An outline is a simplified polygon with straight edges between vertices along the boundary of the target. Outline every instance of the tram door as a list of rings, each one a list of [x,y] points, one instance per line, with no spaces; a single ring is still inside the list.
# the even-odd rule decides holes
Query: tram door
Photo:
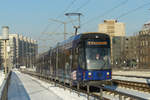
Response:
[[[65,62],[65,75],[66,79],[70,79],[70,75],[72,63],[72,49],[70,49],[66,51]]]

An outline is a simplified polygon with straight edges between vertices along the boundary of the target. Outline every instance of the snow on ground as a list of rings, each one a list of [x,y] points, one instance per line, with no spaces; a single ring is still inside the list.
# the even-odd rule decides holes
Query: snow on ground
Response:
[[[30,76],[30,78],[33,78],[31,79],[37,82],[42,86],[43,86],[56,94],[58,94],[56,95],[60,97],[64,100],[87,100],[87,95],[82,93],[81,92],[79,97],[77,93],[73,91],[74,92],[69,92],[71,91],[67,89],[65,90],[62,88],[58,87],[53,84],[52,84],[39,80],[36,78]],[[119,97],[115,97],[112,95],[104,93],[103,95],[104,97],[109,99],[112,100],[119,100]],[[95,98],[91,97],[90,96],[90,100],[97,100]],[[124,90],[126,89],[123,90],[128,92],[128,90]],[[28,76],[30,75],[25,75]],[[118,89],[117,87],[116,89]]]
[[[150,84],[150,79],[138,78],[133,77],[129,77],[117,76],[112,76],[112,79],[121,80],[130,81],[134,82],[145,83]]]
[[[38,82],[43,86],[46,88],[47,88],[52,91],[64,100],[87,100],[87,95],[83,93],[80,93],[78,97],[78,95],[75,91],[69,92],[71,91],[67,89],[65,90],[62,88],[58,87],[53,84],[47,83],[37,79],[38,78],[31,77],[32,79]],[[103,94],[104,97],[109,99],[112,100],[119,100],[118,97],[115,97],[108,94]],[[89,99],[92,100],[98,100],[95,98],[90,96]]]
[[[78,94],[74,91],[70,92],[70,90],[68,89],[63,90],[65,89],[63,88],[59,88],[61,87],[55,86],[55,85],[51,83],[52,84],[36,79],[38,78],[31,77],[31,78],[46,88],[50,90],[56,94],[58,94],[56,95],[60,97],[64,100],[87,100],[87,95],[82,93],[80,93],[79,97]],[[90,97],[91,99],[91,100],[95,98]]]
[[[37,79],[38,78],[31,77],[31,78],[39,83],[46,88],[52,91],[64,100],[87,100],[87,95],[83,93],[80,93],[78,97],[78,95],[75,91],[69,92],[71,91],[67,89],[65,90],[62,88],[58,87],[53,84],[47,83]],[[107,94],[104,93],[103,95],[104,97],[109,99],[112,100],[119,100],[118,97],[115,97],[111,95]],[[90,98],[89,96],[90,100],[96,100],[96,98],[90,96]]]
[[[58,87],[53,84],[50,84],[37,79],[33,77],[31,77],[32,79],[38,82],[43,86],[48,89],[52,91],[56,94],[58,94],[56,95],[60,97],[64,100],[87,100],[86,95],[82,94],[84,95],[79,97],[77,93],[73,92],[71,92],[67,89],[65,90],[62,88]]]
[[[18,100],[51,100],[49,99],[54,100],[87,100],[87,96],[84,94],[80,94],[80,97],[75,91],[71,92],[67,89],[65,90],[62,88],[55,86],[53,85],[55,84],[51,84],[40,80],[36,78],[30,76],[26,74],[21,73],[18,71],[16,71],[12,73],[12,77],[15,77],[13,78],[12,78],[11,83],[9,89],[8,100],[15,100],[13,99]],[[92,100],[92,99],[93,98],[89,99]]]
[[[116,75],[124,75],[137,76],[149,77],[150,78],[150,72],[148,71],[113,71],[112,73]],[[130,77],[118,76],[112,76],[112,79],[124,80],[128,81],[137,82],[150,84],[150,79],[139,78],[134,77]]]
[[[4,72],[2,71],[4,70],[0,70],[0,88],[4,80],[5,76]]]
[[[12,72],[10,80],[10,83],[8,89],[8,100],[30,100],[30,97],[29,97],[27,92],[25,88],[24,87],[24,86],[18,77],[14,72]]]
[[[121,75],[130,75],[137,76],[150,77],[150,72],[148,71],[112,71],[112,74]]]
[[[26,68],[27,71],[31,71],[35,72],[37,70],[34,68]]]
[[[45,82],[38,79],[29,75],[18,72],[20,71],[16,71],[12,73],[12,78],[11,83],[13,80],[13,82],[12,86],[10,86],[12,90],[9,90],[10,95],[9,93],[8,97],[11,97],[7,99],[10,100],[43,100],[76,100],[87,100],[87,95],[82,93],[80,93],[79,97],[78,94],[74,91],[70,92],[70,90],[68,89],[61,88],[57,86],[53,85],[55,84]],[[115,90],[120,91],[127,93],[134,94],[134,95],[144,97],[149,99],[150,98],[150,94],[139,92],[132,90],[128,89],[123,89],[118,87],[114,87]],[[112,100],[118,100],[118,97],[111,96],[110,94],[105,94],[104,92],[103,96]],[[97,99],[93,99],[95,98],[90,97],[90,100],[95,100]],[[109,88],[114,88],[112,87],[106,87]]]

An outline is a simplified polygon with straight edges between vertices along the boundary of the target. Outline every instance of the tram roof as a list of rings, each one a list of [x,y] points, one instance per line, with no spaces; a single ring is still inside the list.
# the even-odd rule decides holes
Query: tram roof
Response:
[[[63,45],[67,43],[69,43],[76,40],[80,39],[82,36],[88,35],[91,34],[89,35],[94,34],[96,34],[104,36],[109,36],[105,33],[95,32],[83,32],[85,33],[81,33],[77,35],[71,37],[66,40],[65,40],[62,42],[58,43],[55,47]]]

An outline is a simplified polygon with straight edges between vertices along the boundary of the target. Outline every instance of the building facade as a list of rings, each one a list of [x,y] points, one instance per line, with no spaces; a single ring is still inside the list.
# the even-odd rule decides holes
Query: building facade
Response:
[[[150,68],[150,52],[149,54],[150,50],[150,22],[149,22],[145,24],[144,24],[142,29],[141,30],[140,32],[139,30],[139,42],[140,40],[139,45],[139,67],[142,68]]]
[[[124,26],[126,26],[122,23],[118,23],[117,21],[113,20],[105,20],[104,23],[100,24],[99,25],[98,31],[104,33],[109,34],[112,40],[111,41],[112,45],[111,46],[112,49],[111,54],[112,52],[111,58],[113,65],[113,67],[128,67],[140,69],[145,69],[150,68],[150,52],[149,54],[150,48],[150,22],[144,24],[142,28],[137,34],[130,36],[125,36],[125,30]]]
[[[124,59],[123,55],[125,48],[125,37],[119,36],[114,36],[112,41],[113,45],[112,47],[113,51],[112,49],[113,56],[112,57],[113,61],[113,65],[115,65],[112,67],[121,67],[123,63]]]
[[[17,34],[9,34],[9,40],[7,40],[7,60],[8,60],[7,62],[8,66],[15,67],[17,67],[21,65],[28,67],[34,67],[35,59],[36,56],[38,52],[38,46],[37,41],[27,37]],[[0,39],[0,56],[1,66],[0,66],[1,68],[4,67],[4,41],[3,39]],[[0,37],[1,38],[1,35]]]

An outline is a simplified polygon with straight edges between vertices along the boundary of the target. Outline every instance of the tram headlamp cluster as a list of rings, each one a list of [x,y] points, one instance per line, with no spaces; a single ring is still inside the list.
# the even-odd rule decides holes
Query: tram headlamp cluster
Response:
[[[87,74],[90,76],[93,74],[90,72]]]
[[[107,76],[108,75],[111,73],[107,72]]]

